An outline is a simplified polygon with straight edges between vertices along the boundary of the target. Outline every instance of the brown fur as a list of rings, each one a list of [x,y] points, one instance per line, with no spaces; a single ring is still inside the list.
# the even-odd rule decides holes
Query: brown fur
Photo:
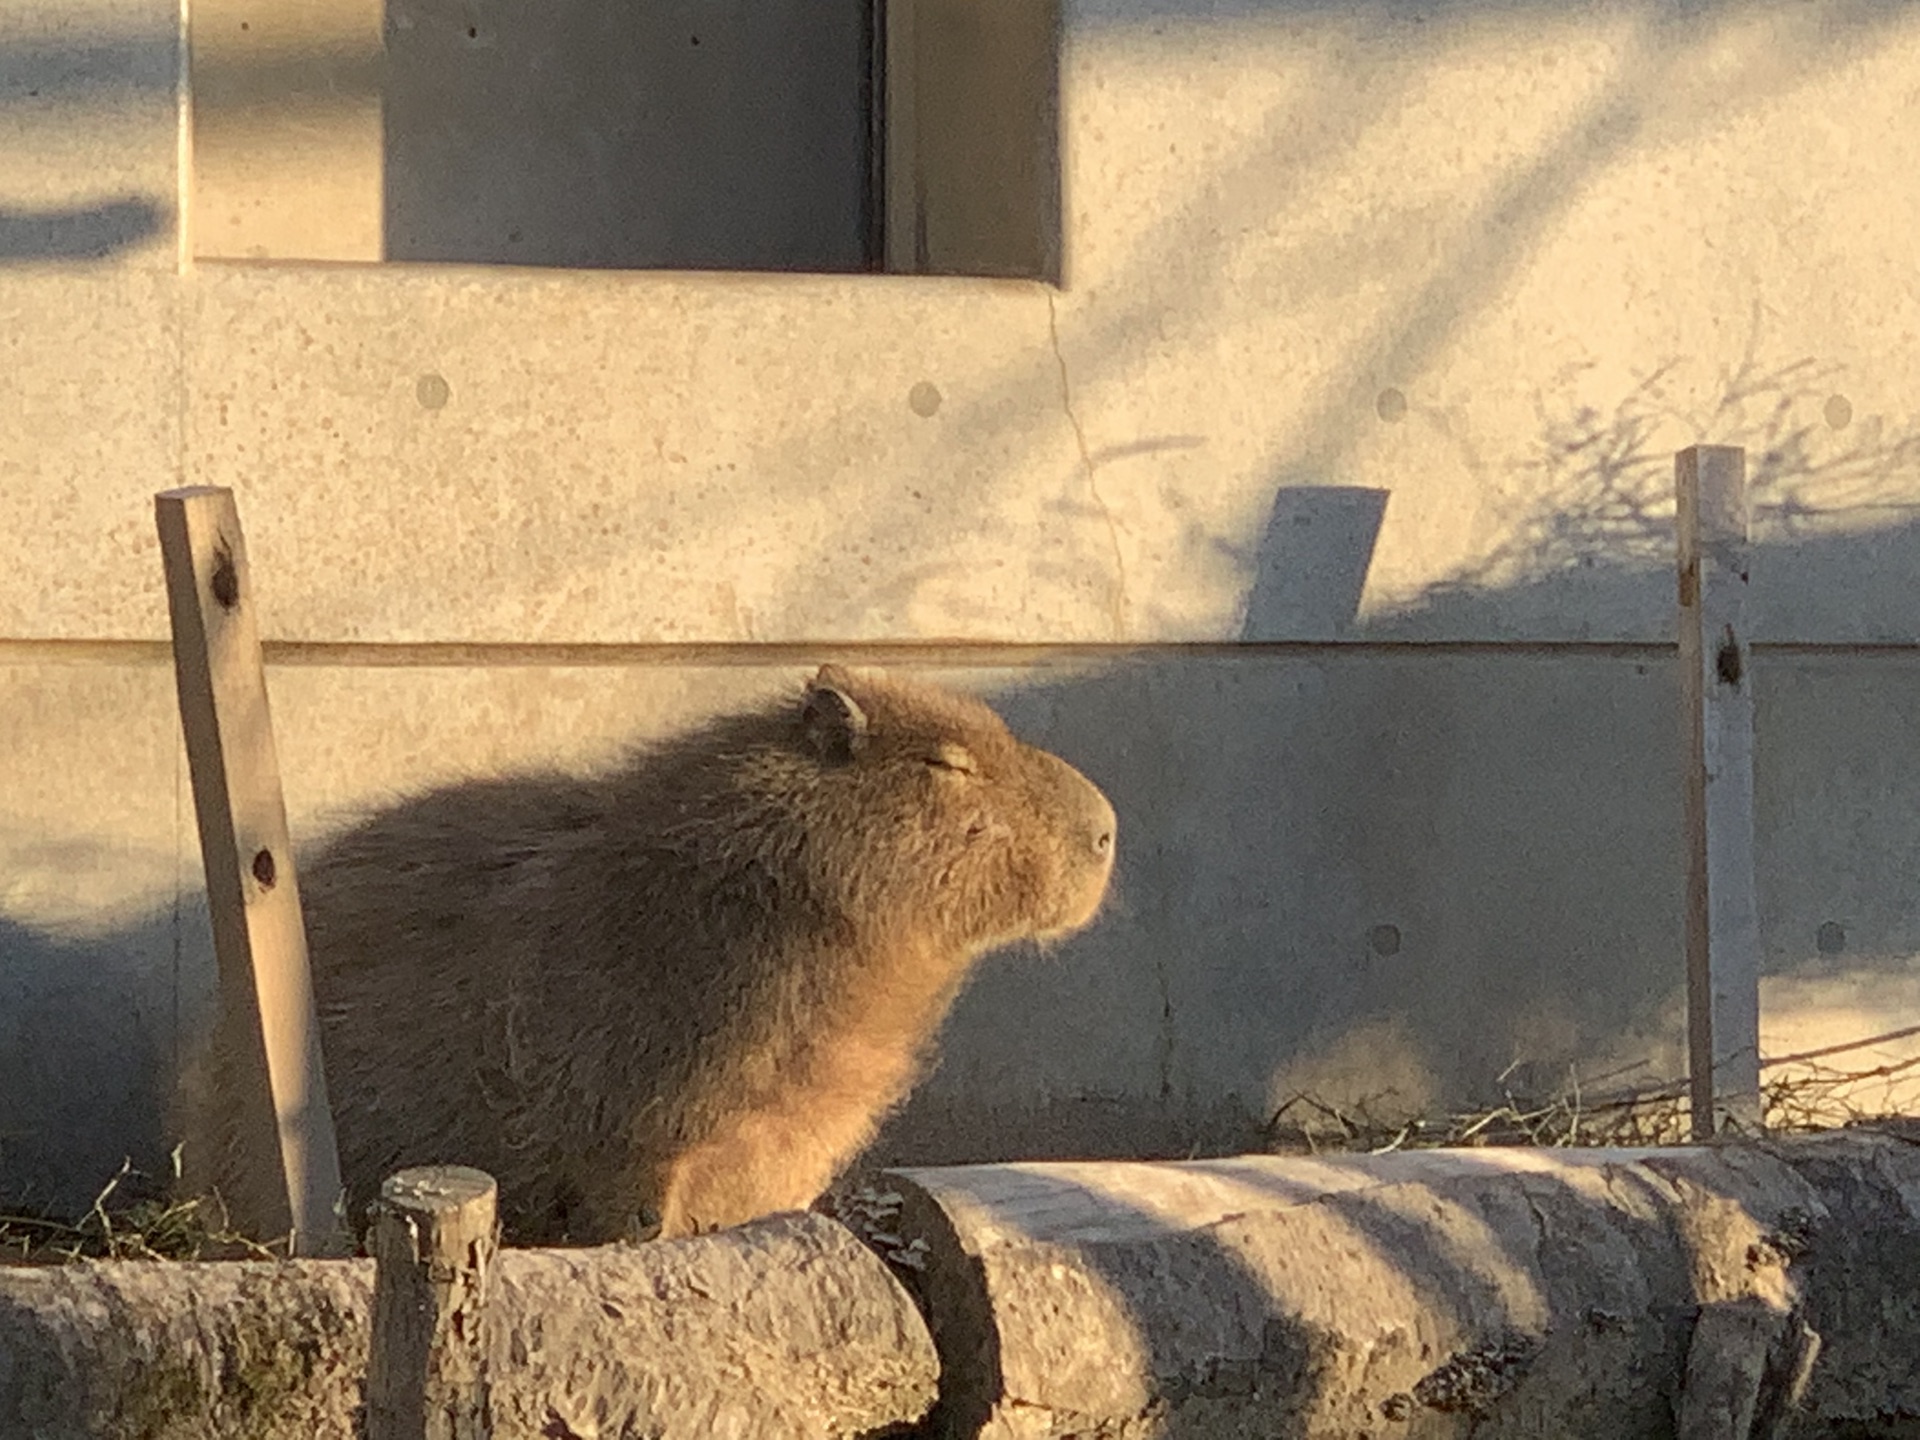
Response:
[[[597,778],[528,776],[464,783],[408,801],[345,832],[301,873],[328,1077],[350,1198],[357,1208],[394,1168],[433,1161],[474,1164],[496,1175],[508,1234],[524,1240],[600,1241],[638,1232],[680,1236],[811,1203],[922,1073],[933,1038],[977,957],[1009,942],[1060,935],[1087,924],[1102,901],[1112,865],[1114,814],[1100,791],[1062,760],[1018,741],[985,705],[933,687],[826,666],[799,700],[716,721]]]

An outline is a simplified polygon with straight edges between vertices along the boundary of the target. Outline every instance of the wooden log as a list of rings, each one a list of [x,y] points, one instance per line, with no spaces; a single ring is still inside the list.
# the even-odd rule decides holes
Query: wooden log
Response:
[[[942,1356],[942,1398],[928,1434],[1022,1440],[1080,1435],[1468,1437],[1667,1438],[1744,1440],[1894,1424],[1920,1425],[1920,1147],[1883,1135],[1848,1133],[1748,1145],[1650,1151],[1478,1150],[1321,1159],[1260,1157],[1175,1164],[1029,1164],[892,1172],[865,1194],[853,1214],[918,1287]]]
[[[644,1435],[670,1440],[798,1440],[877,1435],[924,1415],[935,1395],[937,1358],[913,1301],[880,1260],[844,1228],[821,1215],[790,1215],[698,1239],[596,1249],[499,1252],[489,1288],[486,1367],[492,1434],[500,1438]],[[365,1400],[376,1264],[368,1259],[213,1263],[105,1262],[54,1268],[0,1268],[0,1435],[58,1440],[348,1440]]]
[[[1884,1133],[1851,1133],[1692,1150],[1436,1152],[1321,1160],[1261,1158],[1165,1165],[1017,1165],[903,1173],[847,1207],[874,1250],[823,1216],[790,1216],[695,1240],[596,1250],[501,1253],[489,1309],[489,1417],[495,1435],[852,1436],[909,1423],[933,1400],[936,1355],[918,1311],[872,1250],[890,1255],[919,1289],[939,1348],[941,1403],[927,1434],[1045,1436],[1525,1437],[1775,1440],[1784,1435],[1920,1434],[1920,1145]],[[0,1273],[0,1432],[44,1439],[348,1436],[363,1399],[374,1266],[363,1260],[268,1264],[106,1263]]]
[[[374,1221],[375,1286],[372,1347],[367,1388],[368,1440],[482,1440],[491,1433],[486,1397],[487,1289],[498,1238],[495,1181],[483,1172],[465,1167],[441,1166],[404,1170],[384,1181]]]
[[[219,1159],[189,1155],[214,1167],[205,1178],[224,1193],[237,1228],[256,1236],[290,1235],[295,1254],[343,1253],[346,1243],[336,1210],[342,1190],[309,974],[305,933],[272,732],[248,560],[232,494],[224,488],[194,487],[156,495],[156,517],[164,561],[180,711],[189,761],[219,974],[219,1075],[224,1141]]]
[[[1745,622],[1745,599],[1749,576],[1749,509],[1743,449],[1697,445],[1676,454],[1679,628],[1683,715],[1687,735],[1684,812],[1687,871],[1686,950],[1692,1134],[1701,1141],[1731,1125],[1750,1135],[1763,1123],[1759,1081],[1759,930],[1754,848],[1753,707],[1750,645]]]

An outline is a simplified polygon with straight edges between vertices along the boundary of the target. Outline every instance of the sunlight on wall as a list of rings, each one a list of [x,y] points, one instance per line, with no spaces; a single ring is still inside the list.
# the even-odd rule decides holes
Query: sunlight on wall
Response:
[[[1517,586],[1572,567],[1667,564],[1672,450],[1701,439],[1750,447],[1763,528],[1851,529],[1866,507],[1909,506],[1920,485],[1920,461],[1898,365],[1920,305],[1888,268],[1913,220],[1920,139],[1903,119],[1920,50],[1920,17],[1895,5],[1832,15],[1830,7],[1622,5],[1516,16],[1462,5],[1419,16],[1244,10],[1238,20],[1127,22],[1127,5],[1086,7],[1099,21],[1069,47],[1073,282],[1060,327],[1090,445],[1112,443],[1122,413],[1140,432],[1199,430],[1204,449],[1101,473],[1099,487],[1119,526],[1130,579],[1183,634],[1210,622],[1189,561],[1206,547],[1167,543],[1189,529],[1231,547],[1255,530],[1260,494],[1288,482],[1382,485],[1395,492],[1363,608],[1376,621],[1430,609],[1435,590]],[[1505,632],[1662,633],[1670,598],[1656,586],[1493,619]]]

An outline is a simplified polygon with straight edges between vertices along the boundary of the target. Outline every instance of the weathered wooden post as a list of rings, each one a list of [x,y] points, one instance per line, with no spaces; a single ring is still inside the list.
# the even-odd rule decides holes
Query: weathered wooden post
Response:
[[[484,1440],[488,1436],[486,1303],[489,1276],[497,1244],[495,1180],[479,1170],[454,1165],[405,1169],[384,1181],[374,1223],[376,1273],[367,1392],[368,1440]]]
[[[289,1234],[297,1254],[329,1254],[343,1247],[336,1205],[342,1190],[336,1144],[323,1070],[300,903],[271,726],[247,556],[232,492],[224,488],[194,487],[157,494],[156,516],[165,569],[179,702],[191,775],[218,967],[223,1051],[242,1071],[226,1077],[238,1090],[227,1099],[235,1116],[238,1162],[250,1170],[229,1195],[241,1227],[260,1235]]]
[[[1692,1134],[1703,1141],[1729,1124],[1754,1132],[1763,1123],[1759,1084],[1759,936],[1754,861],[1752,674],[1744,608],[1749,572],[1749,508],[1742,448],[1695,445],[1676,454],[1679,609],[1683,710],[1687,735],[1684,812],[1687,860],[1686,950]]]

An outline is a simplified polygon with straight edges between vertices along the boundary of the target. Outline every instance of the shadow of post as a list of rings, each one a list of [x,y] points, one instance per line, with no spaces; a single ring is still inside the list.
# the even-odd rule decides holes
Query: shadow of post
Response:
[[[1277,490],[1257,558],[1240,639],[1245,640],[1329,640],[1349,635],[1356,618],[1390,491],[1359,487],[1286,485]]]

